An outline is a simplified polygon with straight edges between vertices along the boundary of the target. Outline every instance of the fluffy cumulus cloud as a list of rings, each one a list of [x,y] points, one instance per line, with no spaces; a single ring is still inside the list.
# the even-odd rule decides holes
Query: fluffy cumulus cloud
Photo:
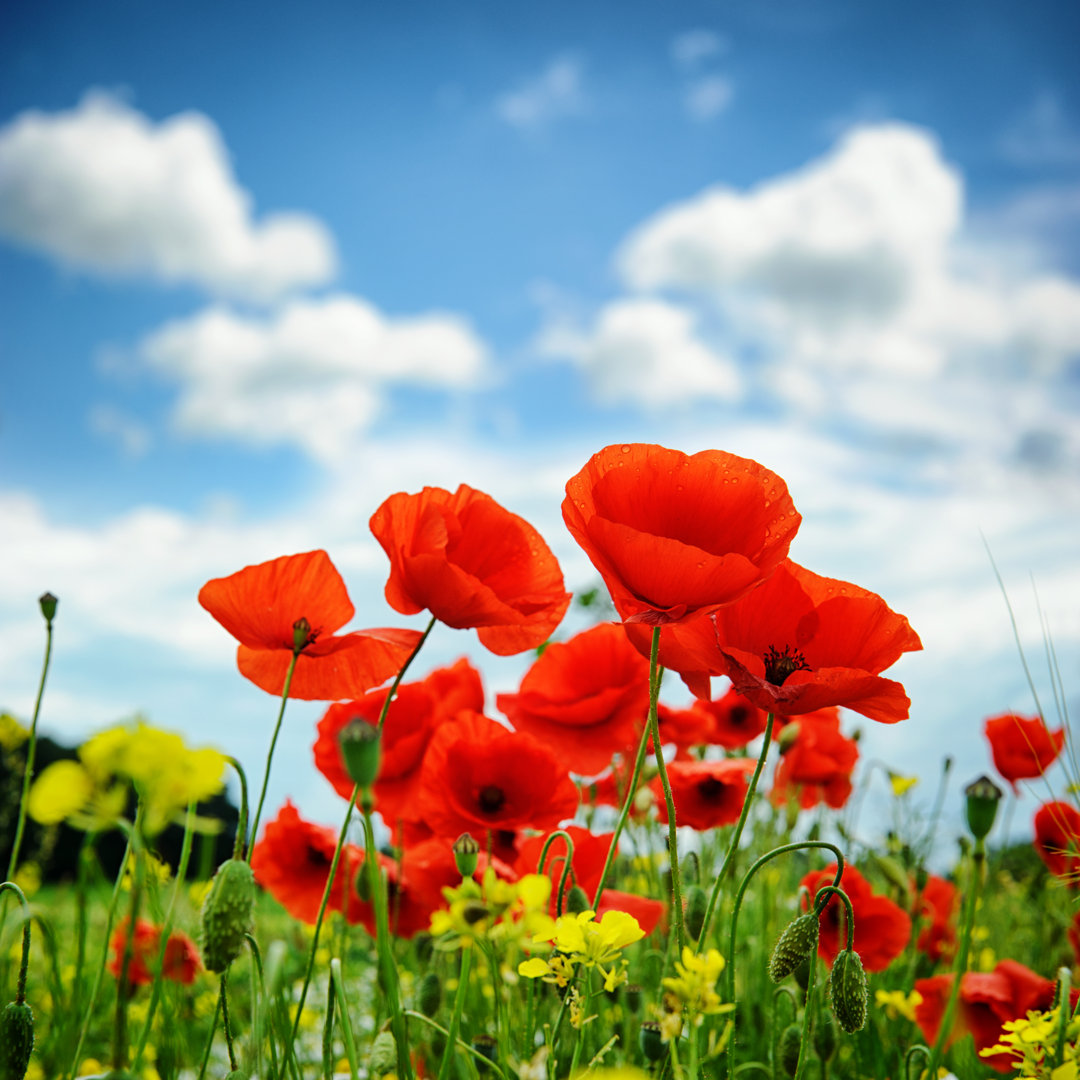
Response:
[[[537,130],[559,119],[580,114],[586,109],[586,97],[583,86],[583,66],[580,58],[570,55],[561,55],[552,59],[539,75],[522,83],[513,90],[500,95],[495,102],[496,113],[508,124],[522,130]]]
[[[180,386],[173,419],[180,430],[199,436],[228,436],[250,444],[290,443],[327,462],[347,451],[371,423],[391,384],[450,389],[473,386],[485,369],[486,348],[463,319],[446,313],[391,320],[361,298],[338,294],[324,299],[288,302],[267,318],[245,317],[223,308],[213,308],[166,325],[146,338],[136,348],[141,361]]]
[[[337,265],[330,232],[315,218],[301,213],[274,213],[256,220],[250,194],[236,180],[221,133],[207,116],[188,111],[157,123],[114,96],[92,92],[73,109],[55,113],[27,110],[0,130],[0,236],[78,268],[109,275],[148,276],[161,282],[192,284],[213,294],[265,301],[295,289],[322,284],[333,277]]]

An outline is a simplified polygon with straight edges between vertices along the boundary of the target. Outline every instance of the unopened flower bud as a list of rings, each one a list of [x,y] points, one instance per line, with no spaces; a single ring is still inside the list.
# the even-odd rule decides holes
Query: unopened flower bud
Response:
[[[463,878],[470,878],[476,872],[480,848],[479,844],[468,832],[464,832],[457,839],[452,846],[457,869]]]
[[[708,899],[704,890],[699,885],[692,885],[687,891],[685,915],[685,925],[687,930],[696,941],[700,938],[708,905]]]
[[[800,1025],[793,1023],[786,1027],[781,1035],[779,1046],[779,1061],[784,1072],[790,1077],[794,1077],[797,1070],[802,1040],[802,1031]]]
[[[823,1013],[813,1027],[813,1041],[815,1051],[820,1059],[824,1062],[829,1060],[835,1051],[837,1042],[835,1026],[827,1014]]]
[[[565,899],[565,907],[567,912],[573,914],[579,914],[585,911],[591,910],[591,903],[588,896],[580,886],[574,885],[567,893]]]
[[[829,991],[833,1012],[841,1028],[850,1035],[858,1031],[865,1025],[868,994],[868,983],[861,959],[853,949],[843,949],[834,960],[829,982]]]
[[[471,1043],[473,1049],[477,1051],[484,1060],[474,1059],[479,1074],[484,1075],[491,1071],[488,1062],[497,1062],[498,1056],[498,1047],[497,1040],[489,1034],[482,1033],[474,1036]]]
[[[428,972],[420,982],[417,995],[420,1012],[432,1019],[438,1011],[441,1002],[442,986],[438,975],[434,972]]]
[[[816,950],[819,924],[817,915],[809,911],[797,917],[788,925],[776,941],[768,967],[769,976],[772,981],[778,983],[795,971],[802,962],[808,960]]]
[[[1002,792],[988,777],[982,776],[965,788],[967,824],[975,840],[982,840],[988,835],[993,826]]]
[[[34,1033],[33,1016],[30,1006],[24,1002],[10,1002],[0,1014],[0,1076],[5,1080],[23,1080],[26,1073],[34,1043]]]
[[[360,717],[354,717],[339,731],[338,740],[345,769],[350,779],[364,789],[369,788],[374,782],[378,773],[380,761],[380,736],[377,728]]]
[[[792,721],[784,725],[780,732],[777,740],[779,748],[779,753],[782,755],[786,754],[796,743],[800,733],[800,724],[796,721]]]
[[[397,1048],[393,1034],[389,1031],[379,1031],[373,1043],[369,1063],[369,1071],[371,1076],[380,1077],[388,1073],[395,1072],[397,1067]]]
[[[644,1021],[639,1027],[639,1042],[644,1057],[651,1062],[658,1062],[665,1056],[666,1050],[664,1046],[660,1023],[653,1021]]]
[[[365,903],[371,903],[372,891],[368,867],[366,861],[360,865],[355,875],[353,885],[355,893],[360,900]]]
[[[643,993],[642,985],[627,983],[622,987],[625,1005],[630,1012],[635,1014],[640,1011],[641,1004]]]
[[[293,623],[293,651],[297,653],[301,652],[311,641],[311,627],[309,622],[306,618],[302,617]]]
[[[49,592],[45,592],[39,598],[39,604],[41,612],[47,623],[51,623],[55,617],[58,603],[58,598]]]
[[[683,884],[687,886],[691,886],[699,884],[700,880],[700,863],[699,858],[696,852],[690,851],[684,857],[681,864],[681,872]]]
[[[246,934],[253,931],[256,885],[252,869],[245,860],[229,859],[220,866],[215,874],[202,908],[200,945],[204,967],[213,972],[224,972],[243,949]]]

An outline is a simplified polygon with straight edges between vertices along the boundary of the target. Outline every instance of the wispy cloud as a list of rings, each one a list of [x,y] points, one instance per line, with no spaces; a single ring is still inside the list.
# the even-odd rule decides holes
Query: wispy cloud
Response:
[[[533,130],[544,127],[556,120],[581,114],[587,109],[587,100],[583,85],[583,63],[579,57],[565,54],[553,58],[540,74],[522,83],[515,89],[499,96],[495,103],[496,112],[508,124],[522,130]]]
[[[686,109],[690,116],[699,121],[709,121],[724,112],[730,105],[734,97],[734,86],[730,79],[720,75],[708,75],[695,80],[687,88],[684,100]]]
[[[1036,97],[1029,107],[1014,118],[1001,137],[1000,148],[1005,157],[1019,164],[1028,166],[1071,165],[1080,162],[1080,130],[1071,123],[1057,96],[1049,92],[1044,92]]]
[[[730,46],[727,38],[717,32],[703,28],[695,28],[678,34],[671,40],[670,51],[672,59],[681,69],[694,70],[705,60],[726,53]]]

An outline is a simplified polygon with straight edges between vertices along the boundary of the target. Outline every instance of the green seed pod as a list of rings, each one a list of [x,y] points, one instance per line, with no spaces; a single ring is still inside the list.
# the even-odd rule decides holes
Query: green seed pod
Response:
[[[808,961],[816,949],[818,930],[818,917],[810,911],[799,916],[788,925],[777,940],[768,967],[769,976],[772,981],[778,983],[796,970],[803,961]]]
[[[794,1077],[797,1070],[799,1056],[802,1043],[802,1034],[801,1025],[793,1023],[784,1029],[781,1035],[778,1051],[779,1061],[784,1072],[790,1077]]]
[[[700,938],[708,905],[708,899],[704,890],[699,885],[692,885],[687,891],[685,915],[685,925],[687,930],[696,941]]]
[[[0,1080],[23,1080],[27,1069],[34,1043],[33,1015],[29,1005],[23,1003],[10,1002],[0,1014]]]
[[[463,878],[470,878],[476,873],[480,848],[479,843],[467,832],[463,832],[457,839],[452,846],[454,856],[457,869]]]
[[[55,617],[58,603],[58,598],[49,592],[46,592],[39,597],[39,604],[41,612],[46,621],[51,623]]]
[[[421,964],[425,964],[431,959],[434,949],[434,940],[431,934],[426,932],[422,932],[415,935],[413,939],[413,943],[417,959]]]
[[[380,761],[380,737],[378,729],[360,717],[354,717],[339,731],[338,740],[342,761],[349,778],[362,788],[368,788],[374,781],[378,773]]]
[[[697,853],[693,851],[689,851],[684,857],[681,863],[681,871],[683,883],[687,886],[692,886],[700,884],[700,861]]]
[[[987,776],[983,776],[965,788],[967,822],[972,835],[978,840],[985,838],[992,829],[1002,795],[1001,791]]]
[[[638,984],[625,983],[622,989],[623,997],[626,1007],[631,1013],[636,1014],[640,1011],[643,993],[643,988]]]
[[[365,860],[360,866],[356,872],[353,882],[354,891],[359,899],[365,903],[370,903],[372,899],[372,888],[367,864]]]
[[[441,982],[438,975],[434,972],[429,972],[424,976],[419,985],[417,996],[420,1011],[429,1018],[433,1018],[438,1011],[441,1002],[442,990]]]
[[[654,1021],[645,1021],[639,1027],[639,1041],[642,1052],[647,1061],[656,1062],[661,1061],[667,1052],[663,1042],[660,1024]]]
[[[213,972],[224,972],[243,949],[246,934],[253,932],[256,883],[250,866],[245,860],[229,859],[218,868],[202,908],[200,945],[204,967]]]
[[[374,1041],[369,1062],[371,1076],[382,1076],[388,1073],[395,1072],[397,1068],[397,1051],[396,1044],[393,1034],[389,1031],[380,1031]]]
[[[579,886],[574,885],[565,896],[565,908],[568,913],[578,914],[591,909],[591,903],[585,891]]]
[[[837,1042],[835,1026],[827,1014],[823,1014],[813,1026],[813,1040],[815,1051],[820,1059],[824,1062],[829,1060],[835,1051]]]
[[[844,949],[837,956],[833,964],[829,982],[829,991],[833,1012],[841,1028],[850,1035],[858,1031],[865,1025],[868,996],[868,985],[861,959],[857,953],[849,949]]]

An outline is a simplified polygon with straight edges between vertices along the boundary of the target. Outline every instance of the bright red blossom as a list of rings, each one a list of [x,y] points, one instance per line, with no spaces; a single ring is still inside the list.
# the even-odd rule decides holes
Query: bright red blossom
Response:
[[[956,931],[953,921],[957,910],[957,893],[954,884],[934,875],[929,875],[921,893],[915,892],[919,913],[923,923],[917,942],[917,948],[934,960],[948,959],[955,949]]]
[[[554,751],[566,768],[583,775],[598,774],[610,764],[613,754],[635,750],[648,712],[648,663],[631,644],[619,624],[603,623],[562,642],[549,645],[524,676],[517,694],[498,694],[497,705],[517,730],[530,733]]]
[[[786,729],[770,795],[771,801],[780,804],[796,793],[800,805],[806,809],[823,802],[835,809],[843,807],[852,791],[851,776],[859,755],[857,742],[843,735],[840,730],[840,716],[835,707],[799,716],[796,722]]]
[[[764,733],[767,723],[767,713],[755,706],[732,687],[721,698],[714,700],[698,700],[694,706],[712,716],[713,724],[710,732],[709,743],[733,750],[742,748],[759,736]]]
[[[801,521],[783,481],[754,461],[712,449],[691,456],[656,445],[626,444],[606,447],[593,456],[582,470],[568,481],[562,509],[567,527],[604,579],[621,619],[656,624],[675,622],[738,599],[767,577],[785,556]]]
[[[748,790],[748,775],[753,772],[755,762],[743,757],[715,761],[676,761],[666,767],[678,824],[703,830],[735,823],[739,818]],[[668,819],[666,801],[658,775],[650,784],[658,809],[660,822],[666,823]]]
[[[485,494],[462,484],[453,494],[440,488],[427,487],[417,494],[396,493],[386,500],[371,517],[370,528],[390,559],[391,573],[385,588],[386,602],[404,615],[427,610],[446,625],[457,628],[477,628],[481,643],[497,655],[512,655],[543,644],[558,625],[570,601],[557,560],[535,529]]]
[[[1072,804],[1061,801],[1053,801],[1040,807],[1034,818],[1034,846],[1052,874],[1064,880],[1073,887],[1080,886],[1080,812]]]
[[[910,938],[911,921],[906,912],[888,898],[874,893],[870,884],[857,869],[849,865],[845,869],[840,885],[851,901],[855,920],[854,947],[867,971],[882,971],[903,952]],[[846,947],[846,908],[838,897],[831,895],[820,917],[819,955],[831,965],[839,951]],[[835,862],[830,867],[807,874],[799,884],[807,888],[811,902],[821,887],[832,884],[836,870]]]
[[[995,767],[1001,776],[1012,784],[1015,793],[1017,789],[1016,780],[1037,778],[1042,775],[1058,756],[1064,746],[1065,736],[1064,728],[1051,732],[1040,716],[1027,717],[1008,713],[987,720],[983,729],[990,744]]]
[[[977,1052],[997,1044],[1003,1031],[1004,1022],[1025,1017],[1029,1010],[1045,1011],[1051,1007],[1054,995],[1054,983],[1013,960],[1001,960],[990,973],[968,972],[962,976],[959,997],[952,1030],[946,1042],[947,1046],[971,1032]],[[943,974],[915,981],[915,989],[924,999],[915,1007],[915,1019],[931,1047],[936,1042],[954,978],[954,974]],[[1007,1073],[1013,1070],[1016,1060],[1008,1053],[979,1058],[998,1072]]]
[[[830,706],[846,706],[874,720],[891,723],[907,718],[910,704],[901,684],[879,676],[905,652],[923,648],[906,618],[891,611],[879,596],[849,583],[821,577],[787,559],[768,580],[746,598],[718,610],[713,617],[718,645],[718,667],[731,678],[735,689],[761,708],[782,715],[800,715]]]
[[[299,632],[299,651],[289,693],[291,697],[308,701],[355,697],[395,675],[421,638],[417,631],[387,628],[363,630],[338,636],[334,633],[353,617],[354,610],[343,581],[324,550],[277,558],[207,582],[199,592],[199,602],[238,642],[237,661],[240,672],[266,692],[281,695]],[[295,629],[302,619],[307,629]]]
[[[161,937],[161,928],[145,920],[137,919],[127,974],[129,985],[134,986],[150,984],[153,980],[152,972],[157,963]],[[162,970],[163,977],[185,985],[191,984],[203,966],[195,943],[186,934],[174,930],[167,939]],[[119,979],[131,920],[125,919],[114,932],[110,944],[112,955],[108,967],[109,972]]]

